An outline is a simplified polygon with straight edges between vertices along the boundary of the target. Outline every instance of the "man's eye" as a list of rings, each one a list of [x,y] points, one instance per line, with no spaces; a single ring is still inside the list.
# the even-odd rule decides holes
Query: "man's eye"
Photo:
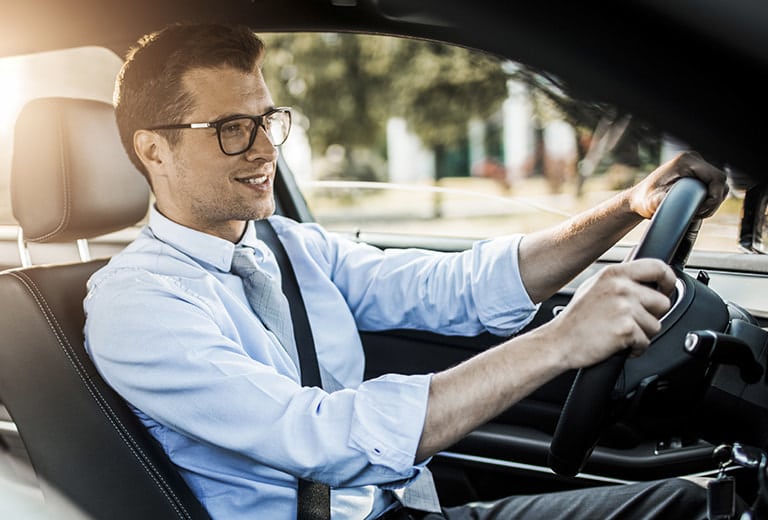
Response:
[[[229,137],[233,137],[241,135],[245,132],[245,128],[242,122],[231,122],[222,126],[221,132],[225,136]]]

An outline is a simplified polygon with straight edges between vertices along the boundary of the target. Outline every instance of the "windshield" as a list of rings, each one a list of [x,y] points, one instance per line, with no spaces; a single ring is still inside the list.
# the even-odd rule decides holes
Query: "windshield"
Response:
[[[369,232],[481,238],[513,232],[530,232],[563,220],[629,186],[687,146],[656,130],[644,121],[600,101],[576,98],[560,80],[515,63],[465,49],[436,43],[386,37],[343,34],[265,34],[269,57],[263,70],[276,100],[294,107],[294,128],[282,152],[296,177],[314,217],[328,228],[350,233]],[[744,186],[732,185],[731,195],[715,216],[704,223],[695,247],[699,250],[741,252],[739,241],[741,208],[745,193]],[[643,233],[643,225],[622,241],[633,245]]]
[[[277,104],[292,106],[293,128],[281,151],[299,185],[314,218],[329,229],[347,233],[391,233],[474,239],[536,230],[561,221],[631,185],[686,145],[654,129],[646,122],[598,100],[578,99],[562,81],[522,65],[467,49],[427,41],[348,34],[262,34],[268,48],[263,72]],[[0,224],[10,237],[16,222],[11,214],[9,181],[15,117],[24,102],[39,96],[68,96],[110,100],[120,58],[106,49],[91,47],[0,59]],[[765,214],[765,186],[753,186],[745,172],[731,172],[731,194],[715,216],[704,222],[695,248],[725,252],[762,252],[762,224]],[[643,232],[642,225],[623,240],[632,245]],[[742,216],[754,224],[745,231]]]

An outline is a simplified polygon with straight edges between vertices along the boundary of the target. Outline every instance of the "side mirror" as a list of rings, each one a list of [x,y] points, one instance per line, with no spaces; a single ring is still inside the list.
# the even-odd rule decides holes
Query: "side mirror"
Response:
[[[739,235],[738,240],[739,246],[744,252],[756,254],[766,254],[768,246],[768,228],[766,228],[766,206],[768,202],[768,182],[726,165],[724,169],[728,176],[729,185],[733,188],[744,191],[744,196],[739,226]]]
[[[762,182],[747,189],[744,197],[741,215],[739,235],[739,244],[740,248],[749,253],[766,254],[766,247],[768,244],[768,229],[766,229],[766,207],[768,200],[768,183]]]

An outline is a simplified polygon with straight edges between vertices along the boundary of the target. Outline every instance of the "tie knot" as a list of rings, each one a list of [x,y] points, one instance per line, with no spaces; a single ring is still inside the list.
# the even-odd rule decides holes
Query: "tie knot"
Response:
[[[231,267],[231,272],[241,277],[248,277],[256,271],[260,270],[255,257],[253,249],[249,247],[241,247],[243,246],[235,248],[233,255]]]

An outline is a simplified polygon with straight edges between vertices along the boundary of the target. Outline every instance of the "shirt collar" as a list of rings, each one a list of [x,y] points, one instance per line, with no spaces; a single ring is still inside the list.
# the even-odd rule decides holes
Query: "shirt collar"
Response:
[[[236,244],[224,239],[183,226],[169,219],[160,213],[154,205],[150,208],[149,227],[154,236],[197,261],[205,263],[225,272],[230,271],[233,253],[236,246],[248,246],[260,251],[259,241],[252,221],[248,221],[242,239]]]

